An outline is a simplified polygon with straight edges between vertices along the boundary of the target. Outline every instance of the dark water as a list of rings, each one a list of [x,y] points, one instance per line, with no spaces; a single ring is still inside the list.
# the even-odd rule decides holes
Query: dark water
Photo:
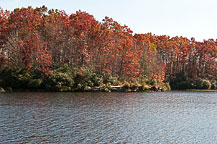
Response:
[[[0,93],[0,143],[62,143],[82,143],[86,144],[105,143],[147,143],[154,144],[158,143],[165,144],[171,143],[188,144],[196,143],[207,144],[212,144],[217,142],[217,92],[185,92],[178,91],[174,92],[154,93]]]

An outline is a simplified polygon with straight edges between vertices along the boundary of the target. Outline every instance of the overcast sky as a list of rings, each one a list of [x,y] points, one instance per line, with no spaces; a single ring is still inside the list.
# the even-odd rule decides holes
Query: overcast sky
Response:
[[[30,5],[34,7],[39,7],[45,5],[50,9],[52,8],[56,9],[65,10],[69,14],[74,13],[79,9],[87,12],[93,15],[96,19],[100,21],[106,16],[113,18],[116,21],[123,25],[124,24],[128,25],[135,33],[146,33],[150,32],[157,35],[183,36],[188,38],[195,37],[199,41],[206,39],[212,38],[217,39],[217,0],[0,0],[0,7],[6,10],[12,10],[16,8],[26,7]]]

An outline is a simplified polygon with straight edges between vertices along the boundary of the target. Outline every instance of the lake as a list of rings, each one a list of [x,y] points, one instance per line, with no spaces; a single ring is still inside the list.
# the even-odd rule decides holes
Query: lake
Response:
[[[0,93],[0,143],[61,143],[81,143],[85,144],[106,143],[135,143],[154,144],[158,143],[165,144],[183,144],[198,143],[205,144],[216,143],[217,139],[217,92],[198,92],[176,91],[168,92],[144,93],[51,93],[41,92]]]

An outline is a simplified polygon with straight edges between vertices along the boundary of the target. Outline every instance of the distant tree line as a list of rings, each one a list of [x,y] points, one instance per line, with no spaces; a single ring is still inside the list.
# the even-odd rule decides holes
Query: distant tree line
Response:
[[[108,73],[121,79],[133,79],[146,77],[160,81],[167,81],[171,83],[181,82],[180,77],[185,80],[198,80],[205,79],[211,81],[216,81],[217,77],[217,41],[212,39],[206,40],[199,42],[194,39],[188,39],[184,37],[170,37],[165,35],[157,36],[150,33],[144,34],[137,34],[133,35],[133,31],[125,25],[123,26],[111,18],[107,17],[101,22],[97,21],[93,16],[85,12],[79,11],[73,14],[68,15],[65,11],[52,9],[48,10],[45,6],[38,8],[18,8],[13,11],[6,11],[0,8],[0,68],[11,67],[25,68],[27,70],[37,70],[48,76],[52,66],[60,66],[66,64],[70,67],[82,67],[94,69],[100,74]]]

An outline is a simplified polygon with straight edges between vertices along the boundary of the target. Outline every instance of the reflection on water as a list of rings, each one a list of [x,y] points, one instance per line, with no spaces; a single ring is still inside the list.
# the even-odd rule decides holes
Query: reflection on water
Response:
[[[179,144],[199,143],[203,144],[208,143],[215,143],[217,140],[217,92],[190,92],[172,91],[174,92],[154,93],[0,93],[0,143],[166,143],[181,143]]]

